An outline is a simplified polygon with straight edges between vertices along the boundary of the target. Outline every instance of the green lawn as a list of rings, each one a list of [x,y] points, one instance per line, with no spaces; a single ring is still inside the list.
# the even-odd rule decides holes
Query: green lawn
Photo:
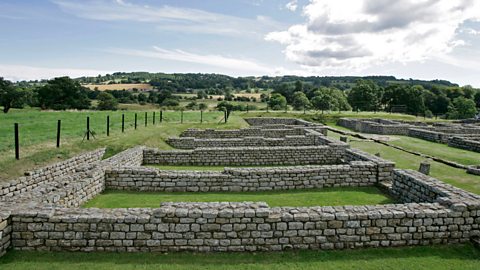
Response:
[[[119,125],[122,112],[44,112],[32,110],[12,111],[0,118],[0,144],[3,149],[0,158],[0,181],[21,176],[24,171],[53,162],[57,162],[82,152],[107,146],[107,157],[118,152],[137,145],[143,145],[165,149],[172,149],[165,141],[168,137],[177,136],[187,128],[201,128],[234,129],[249,126],[241,117],[232,115],[226,125],[222,120],[224,114],[220,112],[210,112],[204,114],[204,123],[194,122],[198,112],[184,112],[184,118],[185,122],[181,125],[178,121],[181,112],[164,112],[164,117],[167,121],[160,124],[158,120],[158,111],[156,115],[157,119],[155,126],[149,120],[147,128],[144,124],[144,113],[139,113],[137,131],[133,127],[134,112],[126,111],[126,130],[123,134]],[[20,122],[20,161],[15,160],[14,149],[10,146],[13,142],[13,122]],[[96,131],[96,139],[82,141],[82,132],[85,128],[85,118],[91,113],[91,128]],[[56,118],[62,119],[62,141],[60,149],[55,147]],[[108,138],[105,133],[105,120],[108,113],[111,118],[111,132]]]
[[[474,152],[452,147],[450,147],[446,144],[432,142],[420,139],[407,136],[389,135],[384,135],[390,137],[393,139],[387,143],[401,147],[407,150],[413,151],[432,156],[456,162],[460,164],[467,165],[475,165],[480,164],[480,153]],[[328,125],[340,130],[347,131],[352,131],[352,130],[342,127],[332,123],[329,123]],[[371,134],[365,134],[368,135],[373,135]]]
[[[286,269],[303,269],[347,270],[356,269],[367,270],[372,269],[411,270],[422,269],[463,270],[478,269],[480,264],[480,251],[469,244],[464,245],[436,246],[375,249],[344,250],[338,251],[308,251],[239,253],[211,253],[207,254],[191,253],[85,253],[50,252],[27,252],[11,251],[0,259],[0,269],[18,270],[25,269],[47,270],[70,269],[108,270],[113,269],[125,270],[130,269],[164,269],[168,270],[217,269],[231,270],[246,269],[256,269],[260,270],[273,269],[277,270]]]
[[[252,201],[266,201],[271,207],[280,206],[325,206],[348,205],[381,204],[394,203],[391,199],[382,193],[375,187],[346,188],[332,188],[305,190],[273,191],[255,192],[207,192],[203,193],[185,192],[165,193],[167,192],[142,192],[120,191],[107,191],[87,202],[83,207],[112,208],[116,208],[159,207],[161,202],[210,202],[229,201],[233,202]]]
[[[396,162],[396,166],[397,168],[418,170],[420,162],[426,159],[388,146],[377,143],[356,138],[350,137],[349,144],[354,148],[360,149],[371,154],[380,153],[382,158]],[[454,168],[438,162],[431,161],[431,176],[457,187],[464,189],[473,193],[480,194],[480,176],[478,176],[467,174],[465,170]],[[329,136],[339,138],[339,134],[333,132],[329,132]]]

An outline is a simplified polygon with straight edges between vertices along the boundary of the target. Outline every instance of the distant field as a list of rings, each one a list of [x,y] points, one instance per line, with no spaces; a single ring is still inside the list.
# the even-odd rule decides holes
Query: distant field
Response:
[[[102,84],[85,84],[83,86],[93,90],[96,88],[101,91],[110,90],[130,90],[134,88],[139,89],[143,89],[150,90],[154,88],[149,84],[106,84],[108,85]]]

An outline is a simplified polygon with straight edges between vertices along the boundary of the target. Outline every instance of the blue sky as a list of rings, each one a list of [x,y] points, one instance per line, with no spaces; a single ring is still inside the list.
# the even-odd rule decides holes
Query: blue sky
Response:
[[[259,75],[393,75],[400,78],[445,79],[464,85],[480,86],[480,1],[465,0],[282,0],[181,1],[134,0],[61,0],[29,1],[1,0],[0,5],[0,76],[13,80],[49,78],[62,75],[78,76],[103,74],[116,71],[191,72],[220,73],[234,76]]]

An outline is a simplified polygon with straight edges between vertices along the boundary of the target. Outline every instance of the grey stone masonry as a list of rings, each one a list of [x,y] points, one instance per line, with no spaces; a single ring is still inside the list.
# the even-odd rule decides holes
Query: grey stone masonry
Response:
[[[377,175],[376,177],[378,182],[386,182],[384,181],[391,182],[393,174],[393,170],[395,166],[395,163],[359,150],[351,148],[346,150],[346,154],[345,161],[368,161],[372,162],[376,165],[377,171]]]
[[[281,138],[288,136],[300,136],[306,134],[306,127],[302,126],[278,126],[274,127],[265,128],[261,127],[252,127],[240,129],[232,130],[203,129],[188,129],[181,133],[179,137],[190,137],[208,139],[223,139],[249,137]],[[315,130],[323,134],[326,134],[327,130],[325,126],[318,126],[310,130]]]
[[[127,252],[186,251],[210,252],[273,251],[296,249],[337,249],[461,243],[480,236],[480,196],[459,189],[428,176],[411,170],[394,170],[394,163],[355,149],[348,149],[348,145],[323,136],[318,136],[320,146],[304,146],[240,148],[199,148],[191,150],[162,151],[140,147],[129,149],[105,160],[100,160],[104,149],[82,155],[64,163],[55,164],[17,181],[2,186],[0,197],[0,257],[7,249],[53,251],[80,251],[89,252],[104,251]],[[163,203],[157,208],[100,209],[96,208],[77,208],[81,204],[96,195],[107,187],[120,189],[176,191],[236,191],[290,189],[335,186],[355,186],[389,181],[384,189],[402,203],[381,205],[304,207],[269,207],[265,202]],[[227,168],[222,172],[193,172],[165,171],[140,167],[142,162],[197,165],[217,165],[216,158],[221,163],[244,165],[271,164],[307,164],[318,163],[333,165],[268,168]],[[261,125],[310,125],[301,121],[261,118],[250,123]]]
[[[31,190],[36,187],[43,184],[69,175],[76,171],[76,169],[83,166],[100,160],[105,153],[105,149],[100,149],[98,150],[79,155],[64,161],[40,168],[34,171],[26,172],[24,176],[17,179],[1,183],[0,184],[0,201]]]
[[[301,119],[289,118],[264,117],[254,117],[252,118],[245,118],[245,120],[249,125],[254,126],[259,126],[280,125],[299,125],[308,126],[317,125],[314,123],[312,123]]]
[[[472,165],[467,168],[467,173],[473,174],[476,175],[480,175],[480,165]]]
[[[286,190],[297,189],[305,189],[331,187],[360,186],[370,186],[377,183],[377,165],[371,162],[359,161],[353,161],[348,164],[342,165],[304,166],[259,168],[225,168],[223,172],[197,171],[165,171],[153,168],[128,167],[108,170],[106,172],[106,188],[111,189],[146,191],[156,191],[179,192],[244,191]]]
[[[480,136],[476,137],[458,137],[454,136],[456,137],[450,137],[447,142],[449,146],[463,149],[478,152],[480,152]]]
[[[315,130],[306,129],[302,132],[306,135],[287,135],[283,137],[245,137],[221,139],[217,138],[211,139],[188,137],[175,137],[167,139],[167,143],[178,149],[187,149],[221,147],[223,148],[228,147],[263,147],[286,146],[298,146],[319,145],[337,143],[338,145],[338,141],[328,141],[323,138],[327,138],[321,133]]]
[[[144,164],[175,165],[200,165],[204,166],[231,165],[309,165],[336,164],[340,163],[345,154],[346,144],[340,144],[336,145],[306,146],[290,147],[292,146],[283,147],[248,147],[226,148],[199,148],[192,150],[169,150],[145,149],[143,154]]]

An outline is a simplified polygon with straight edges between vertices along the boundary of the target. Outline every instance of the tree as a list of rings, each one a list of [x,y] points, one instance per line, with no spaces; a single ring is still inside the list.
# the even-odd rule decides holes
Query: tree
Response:
[[[273,110],[280,110],[284,109],[287,105],[287,101],[285,97],[280,94],[276,93],[274,95],[273,93],[268,102],[269,107]]]
[[[310,100],[314,108],[322,111],[322,113],[326,110],[350,110],[351,108],[343,91],[335,88],[329,88],[324,87],[317,89],[314,93],[314,97]]]
[[[90,106],[90,100],[87,95],[88,91],[87,89],[81,86],[79,82],[73,80],[68,77],[60,77],[48,81],[46,85],[40,88],[38,92],[38,95],[40,106],[44,109],[64,110],[67,109],[88,109]]]
[[[479,90],[476,94],[475,92],[474,98],[475,104],[476,102],[476,107],[479,108],[480,108],[480,92]]]
[[[393,84],[386,88],[382,97],[382,103],[386,105],[389,112],[393,106],[402,105],[406,107],[406,112],[415,115],[419,113],[424,113],[425,110],[424,97],[423,95],[425,91],[422,86],[413,86],[407,85]]]
[[[377,84],[370,80],[358,80],[355,85],[350,92],[348,96],[348,102],[354,110],[371,111],[375,111],[379,109],[380,102],[382,97],[382,90]]]
[[[207,93],[205,91],[201,90],[197,92],[197,98],[200,99],[207,99],[208,97]]]
[[[443,93],[442,92],[438,92],[438,94],[434,94],[436,93],[431,91],[425,91],[423,95],[424,102],[427,109],[431,111],[434,115],[444,114],[448,112],[448,108],[451,103],[450,99]]]
[[[448,117],[452,119],[461,119],[472,118],[476,115],[477,111],[475,104],[473,100],[462,97],[458,97],[453,100],[453,104],[449,106],[448,113]]]
[[[26,92],[21,89],[14,86],[11,82],[0,77],[0,103],[3,107],[3,112],[7,114],[11,107],[22,107],[24,103],[24,99],[26,95]]]
[[[207,109],[209,107],[204,103],[199,103],[198,106],[199,110],[203,111]]]
[[[147,95],[143,93],[139,93],[141,94],[138,94],[137,98],[139,102],[139,103],[144,104],[145,104],[148,99]]]
[[[301,92],[295,92],[293,96],[293,99],[292,104],[295,110],[302,110],[309,107],[310,106],[310,102],[305,93]]]
[[[103,93],[98,94],[97,99],[99,102],[97,106],[97,109],[100,110],[117,110],[118,104],[118,102],[116,98],[111,94],[106,92],[101,92]]]

